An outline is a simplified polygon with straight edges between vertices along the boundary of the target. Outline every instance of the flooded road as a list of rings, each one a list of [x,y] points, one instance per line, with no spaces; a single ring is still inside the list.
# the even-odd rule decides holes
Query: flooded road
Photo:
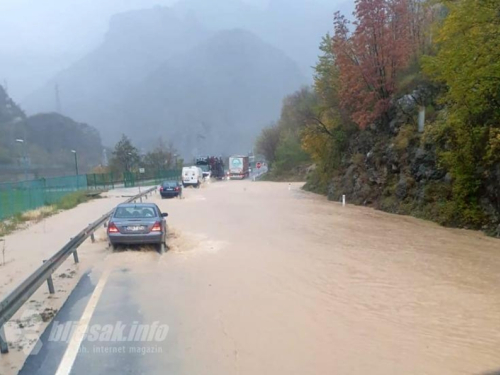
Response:
[[[301,186],[260,182],[232,181],[214,183],[198,190],[185,189],[185,199],[160,200],[157,196],[153,199],[169,216],[171,250],[162,257],[149,251],[109,253],[101,266],[111,272],[92,319],[100,324],[133,319],[143,322],[159,321],[169,325],[169,333],[160,353],[138,357],[96,354],[88,351],[77,356],[71,374],[105,373],[110,374],[132,373],[201,375],[352,374],[479,374],[500,370],[500,294],[500,242],[475,232],[442,228],[431,223],[352,206],[345,207],[299,190]],[[92,344],[84,341],[82,347],[87,348]]]
[[[361,207],[341,206],[300,190],[299,185],[293,185],[291,192],[285,184],[233,182],[213,184],[199,191],[188,189],[184,200],[159,201],[160,206],[171,214],[169,222],[176,235],[171,241],[172,251],[160,260],[152,273],[146,260],[143,271],[134,262],[129,267],[141,280],[134,295],[146,311],[163,310],[162,305],[168,304],[171,332],[177,338],[166,357],[179,363],[179,373],[188,374],[438,374],[472,374],[500,369],[500,294],[500,242],[474,232],[447,229],[416,219],[386,214]],[[163,290],[159,293],[150,290],[152,279],[160,281]]]

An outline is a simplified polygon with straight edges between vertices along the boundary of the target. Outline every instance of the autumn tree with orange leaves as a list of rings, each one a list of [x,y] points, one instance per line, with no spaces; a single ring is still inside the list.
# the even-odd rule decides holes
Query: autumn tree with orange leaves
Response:
[[[377,121],[384,123],[389,122],[389,112],[395,91],[398,74],[407,67],[414,48],[412,37],[409,7],[408,0],[357,0],[355,12],[356,21],[352,23],[354,29],[351,34],[350,28],[351,24],[341,13],[336,13],[334,21],[335,29],[332,46],[339,72],[341,105],[351,113],[352,119],[361,129]]]

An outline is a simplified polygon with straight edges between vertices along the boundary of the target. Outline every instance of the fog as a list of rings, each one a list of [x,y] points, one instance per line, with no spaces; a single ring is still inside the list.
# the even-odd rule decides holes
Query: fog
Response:
[[[18,98],[22,98],[29,94],[44,83],[49,78],[76,61],[102,41],[112,15],[117,13],[135,9],[144,9],[157,5],[170,6],[178,0],[105,0],[101,1],[87,0],[0,0],[0,77],[2,86],[7,81],[12,95]],[[267,5],[267,0],[246,0],[247,3],[263,8]]]
[[[101,41],[108,27],[110,17],[116,13],[129,10],[151,7],[157,4],[166,5],[171,5],[175,0],[107,0],[103,1],[83,0],[0,0],[0,78],[8,83],[11,95],[20,99],[29,94],[62,69],[81,58]]]
[[[341,9],[348,14],[354,5],[349,2],[318,0],[124,0],[93,1],[89,0],[0,0],[0,84],[7,87],[9,96],[30,116],[39,113],[56,112],[97,129],[105,145],[112,146],[122,134],[126,134],[142,148],[149,149],[154,139],[161,137],[175,144],[182,154],[234,152],[251,147],[260,129],[279,117],[282,101],[285,96],[311,82],[321,37],[331,30],[334,11]]]

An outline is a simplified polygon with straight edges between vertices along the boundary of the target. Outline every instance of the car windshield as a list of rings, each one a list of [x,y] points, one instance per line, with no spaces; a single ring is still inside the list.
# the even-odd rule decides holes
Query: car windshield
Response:
[[[151,218],[157,216],[153,207],[135,206],[131,206],[129,207],[118,207],[115,213],[114,218]]]
[[[177,183],[175,182],[164,182],[163,185],[164,189],[165,188],[177,187]]]

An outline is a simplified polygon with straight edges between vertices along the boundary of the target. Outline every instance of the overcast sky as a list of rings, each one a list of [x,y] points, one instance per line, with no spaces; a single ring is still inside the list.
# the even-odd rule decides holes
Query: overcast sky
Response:
[[[101,40],[107,28],[109,18],[114,14],[121,11],[152,6],[156,4],[168,5],[175,0],[0,0],[0,79],[2,84],[7,80],[10,94],[18,101],[45,82],[50,77],[81,57]]]
[[[156,5],[172,5],[177,0],[0,0],[0,81],[2,85],[7,81],[10,93],[16,101],[20,101],[27,95],[40,86],[48,79],[84,55],[101,41],[107,29],[109,20],[112,15],[126,10],[146,8]],[[243,0],[249,3],[263,7],[267,4],[268,0]],[[329,0],[319,0],[325,3]]]

